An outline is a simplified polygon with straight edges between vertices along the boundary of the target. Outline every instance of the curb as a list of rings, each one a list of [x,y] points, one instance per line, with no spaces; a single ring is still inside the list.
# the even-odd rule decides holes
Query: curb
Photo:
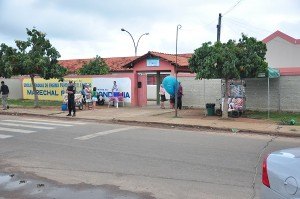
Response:
[[[278,137],[282,137],[299,138],[300,134],[298,133],[282,132],[276,131],[278,132],[273,132],[256,130],[242,129],[237,129],[237,132],[233,132],[233,128],[229,128],[223,127],[222,128],[209,126],[199,125],[184,124],[180,124],[164,122],[139,121],[133,120],[111,119],[103,120],[99,119],[81,118],[71,117],[73,118],[57,117],[56,114],[60,114],[61,113],[57,113],[53,114],[53,113],[47,115],[30,113],[8,112],[0,112],[0,115],[9,115],[20,116],[24,115],[25,116],[30,116],[48,118],[63,118],[67,120],[81,120],[107,123],[112,124],[128,124],[140,126],[157,127],[169,129],[186,129],[195,131],[196,130],[204,130],[213,131],[215,132],[216,130],[224,132],[229,132],[235,134],[251,134],[266,135]]]

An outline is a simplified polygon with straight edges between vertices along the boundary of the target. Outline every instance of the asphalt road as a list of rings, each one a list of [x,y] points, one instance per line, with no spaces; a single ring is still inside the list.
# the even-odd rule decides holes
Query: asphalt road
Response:
[[[40,193],[45,198],[72,198],[71,193],[56,191],[70,189],[81,192],[81,198],[124,198],[197,199],[202,198],[217,199],[222,198],[227,199],[258,198],[261,169],[261,157],[271,151],[286,148],[300,146],[300,139],[282,138],[267,136],[232,133],[193,131],[173,129],[167,129],[95,123],[92,122],[10,116],[0,116],[0,194],[0,199],[7,198],[41,198]],[[26,185],[8,189],[7,181],[3,180],[7,175],[12,173],[16,175],[14,184],[21,179],[43,185],[51,188],[36,192],[26,192]],[[85,191],[91,189],[96,190],[93,195],[91,191]],[[31,183],[27,189],[34,189]],[[14,179],[9,179],[12,184]]]

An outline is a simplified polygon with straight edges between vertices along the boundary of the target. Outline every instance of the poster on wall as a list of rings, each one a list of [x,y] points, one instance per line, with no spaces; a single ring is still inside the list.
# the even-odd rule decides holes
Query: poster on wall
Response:
[[[65,78],[63,82],[58,81],[58,79],[52,79],[46,80],[42,78],[34,78],[38,96],[40,100],[44,100],[59,101],[63,100],[63,96],[65,92],[68,85],[69,80],[70,80],[74,81],[77,93],[81,93],[80,92],[84,84],[91,84],[92,82],[92,78]],[[22,85],[23,89],[23,99],[34,99],[34,94],[31,81],[30,78],[24,78],[23,81]]]
[[[131,79],[129,78],[93,78],[92,82],[92,86],[97,88],[97,92],[103,97],[104,97],[105,101],[108,101],[108,98],[113,96],[112,90],[113,84],[113,83],[115,80],[118,88],[118,92],[121,92],[125,100],[125,102],[131,102]]]
[[[131,102],[131,78],[64,78],[64,82],[59,82],[58,79],[52,79],[46,80],[42,78],[35,78],[35,83],[38,95],[40,100],[44,100],[61,101],[63,100],[63,96],[65,93],[69,80],[71,80],[75,83],[76,93],[80,93],[84,85],[89,84],[91,88],[96,87],[97,93],[103,97],[107,102],[109,97],[113,95],[112,93],[113,81],[116,81],[119,90],[122,94],[126,102]],[[22,83],[23,91],[23,99],[34,99],[34,94],[30,78],[24,78]]]

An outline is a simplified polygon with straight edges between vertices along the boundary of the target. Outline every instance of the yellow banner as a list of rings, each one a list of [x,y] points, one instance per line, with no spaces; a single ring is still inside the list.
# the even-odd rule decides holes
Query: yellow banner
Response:
[[[83,84],[90,84],[90,86],[92,82],[92,78],[64,78],[64,82],[59,82],[58,79],[52,79],[46,80],[42,78],[36,78],[34,79],[36,87],[39,100],[43,100],[62,101],[63,99],[63,95],[65,92],[67,88],[69,80],[73,80],[75,83],[76,91],[78,94],[82,90]],[[23,99],[34,99],[34,94],[32,84],[30,78],[24,78],[23,81],[22,85],[23,89]]]

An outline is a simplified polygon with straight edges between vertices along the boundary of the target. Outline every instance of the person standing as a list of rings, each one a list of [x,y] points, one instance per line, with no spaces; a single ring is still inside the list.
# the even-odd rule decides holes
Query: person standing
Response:
[[[91,85],[87,84],[85,86],[85,94],[86,100],[90,102],[91,100],[91,91],[90,86]]]
[[[118,87],[116,83],[116,81],[113,82],[112,92],[118,92]]]
[[[75,101],[75,96],[76,90],[74,85],[71,79],[69,82],[69,84],[66,91],[68,95],[68,108],[69,114],[66,116],[71,116],[71,112],[73,111],[73,115],[72,115],[73,117],[76,116]]]
[[[7,110],[9,107],[7,103],[8,93],[9,95],[9,90],[8,86],[3,82],[5,81],[1,81],[1,86],[0,93],[2,93],[2,102],[3,110]]]
[[[115,94],[115,93],[119,91],[118,87],[116,83],[116,81],[113,82],[112,92],[112,96],[114,100],[113,101],[113,107],[114,105],[115,100],[117,104],[118,103],[117,99],[118,100],[119,93]]]
[[[170,95],[170,109],[174,109],[175,101],[175,96],[174,95]]]
[[[95,109],[97,100],[98,100],[97,97],[96,87],[93,87],[92,95],[93,109],[92,107],[93,111]]]
[[[164,103],[166,100],[165,94],[165,90],[162,84],[160,86],[160,91],[161,103],[161,107],[159,108],[165,109]]]
[[[85,86],[86,104],[89,110],[90,109],[92,108],[92,96],[90,86],[91,85],[87,84]],[[85,108],[86,110],[86,105]]]
[[[83,85],[82,88],[81,92],[82,98],[82,104],[86,106],[86,96],[85,89],[85,85]]]
[[[177,108],[181,110],[182,108],[182,103],[183,89],[181,83],[182,82],[179,82],[179,86],[177,96]]]

